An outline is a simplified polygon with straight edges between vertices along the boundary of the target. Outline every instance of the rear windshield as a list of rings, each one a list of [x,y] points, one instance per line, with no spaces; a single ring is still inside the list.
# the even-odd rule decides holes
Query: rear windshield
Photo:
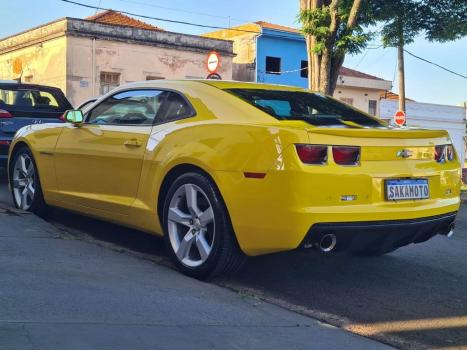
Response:
[[[303,120],[315,126],[365,127],[382,127],[384,124],[364,113],[336,100],[321,94],[296,91],[284,91],[253,89],[227,89],[226,91],[238,97],[261,110],[280,120]]]
[[[4,88],[0,87],[0,109],[16,112],[59,112],[63,113],[66,109],[70,108],[68,103],[64,103],[64,97],[52,90],[48,91],[37,88]]]

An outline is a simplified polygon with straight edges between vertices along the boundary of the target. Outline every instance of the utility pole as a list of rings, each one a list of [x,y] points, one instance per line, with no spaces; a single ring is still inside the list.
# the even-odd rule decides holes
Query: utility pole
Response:
[[[399,34],[398,47],[397,46],[398,52],[398,73],[399,95],[399,110],[404,112],[406,112],[405,93],[405,81],[404,58],[404,37],[402,20],[403,19],[399,18],[398,25]]]
[[[399,44],[398,47],[398,73],[399,95],[399,110],[404,112],[405,113],[406,112],[405,95],[405,80],[404,59],[404,48],[403,44]]]

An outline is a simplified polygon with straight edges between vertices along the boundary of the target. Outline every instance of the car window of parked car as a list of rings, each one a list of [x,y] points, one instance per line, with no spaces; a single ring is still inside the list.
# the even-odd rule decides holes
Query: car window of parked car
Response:
[[[131,125],[152,125],[157,114],[163,102],[166,98],[168,93],[163,91],[155,90],[133,90],[118,93],[109,97],[93,108],[87,115],[86,123],[93,124]]]
[[[168,95],[162,107],[160,112],[157,116],[156,123],[164,123],[184,118],[187,118],[195,115],[195,111],[187,101],[180,94],[173,92],[168,92]]]
[[[384,125],[375,118],[346,104],[325,95],[317,93],[311,93],[299,91],[283,91],[256,89],[227,89],[226,91],[238,97],[275,118],[281,120],[303,120],[313,125],[318,126],[357,127],[383,127]]]
[[[14,113],[13,114],[17,117],[25,116],[29,117],[29,114],[22,114],[19,112],[24,112],[28,113],[35,112],[59,112],[69,107],[68,102],[66,105],[59,103],[60,99],[51,92],[33,88],[0,88],[0,107]]]

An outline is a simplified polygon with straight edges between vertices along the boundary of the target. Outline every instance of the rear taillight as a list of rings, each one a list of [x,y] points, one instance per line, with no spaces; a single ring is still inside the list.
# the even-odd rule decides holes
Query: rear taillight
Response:
[[[332,146],[332,150],[333,158],[336,164],[343,165],[358,165],[360,158],[360,147],[350,146]]]
[[[65,117],[63,113],[58,119],[63,122],[65,122],[65,120],[66,122]]]
[[[0,146],[8,146],[10,145],[10,141],[6,140],[0,140]]]
[[[296,147],[297,153],[301,161],[306,164],[325,164],[327,161],[328,146],[324,145],[315,145],[301,144],[297,144]]]
[[[0,110],[0,118],[11,118],[13,117],[8,111],[1,109]]]
[[[439,145],[435,146],[435,152],[434,157],[437,162],[442,163],[446,162],[447,161],[452,161],[454,158],[454,153],[455,155],[454,149],[452,144],[448,144],[446,145]]]

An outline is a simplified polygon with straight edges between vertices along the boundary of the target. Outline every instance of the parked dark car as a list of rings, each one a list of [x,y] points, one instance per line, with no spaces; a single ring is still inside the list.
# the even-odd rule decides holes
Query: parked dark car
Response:
[[[7,161],[9,147],[15,133],[21,128],[26,125],[56,122],[64,122],[61,118],[65,111],[73,107],[59,88],[40,85],[0,81],[0,167],[5,166]]]

